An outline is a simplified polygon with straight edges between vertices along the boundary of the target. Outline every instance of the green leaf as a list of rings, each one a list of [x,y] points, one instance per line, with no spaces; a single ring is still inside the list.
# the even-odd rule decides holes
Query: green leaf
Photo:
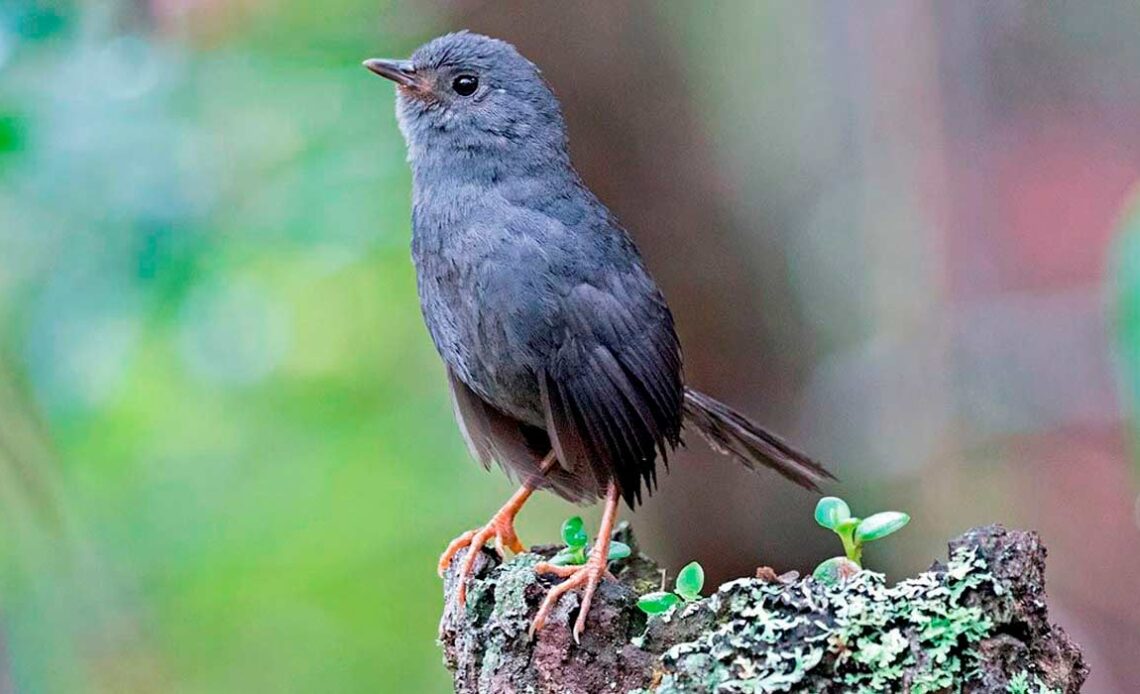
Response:
[[[849,507],[846,502],[839,498],[828,496],[820,499],[817,504],[815,511],[815,519],[818,524],[829,529],[835,530],[840,523],[850,518],[851,514]]]
[[[676,592],[687,601],[698,600],[704,581],[704,574],[703,569],[700,564],[694,561],[682,568],[678,574],[676,581]]]
[[[669,592],[653,592],[641,596],[638,600],[637,604],[640,609],[650,615],[663,613],[669,610],[681,600],[678,596]]]
[[[858,574],[861,568],[858,564],[845,557],[835,557],[821,562],[811,575],[818,581],[826,585],[836,585]]]
[[[611,541],[607,558],[607,561],[615,561],[629,557],[631,554],[631,549],[627,544],[616,541]]]
[[[567,547],[558,552],[555,556],[550,559],[549,563],[559,566],[572,565],[582,565],[586,563],[587,559],[584,547]]]
[[[855,531],[855,539],[860,542],[866,542],[880,539],[897,531],[906,525],[911,518],[905,513],[891,511],[874,514],[861,521]]]
[[[569,554],[564,550],[552,557],[549,561],[550,564],[557,566],[563,566],[568,565],[571,563]]]
[[[564,521],[561,530],[563,540],[568,547],[585,547],[588,541],[588,536],[584,529],[583,519],[579,516],[574,516]]]

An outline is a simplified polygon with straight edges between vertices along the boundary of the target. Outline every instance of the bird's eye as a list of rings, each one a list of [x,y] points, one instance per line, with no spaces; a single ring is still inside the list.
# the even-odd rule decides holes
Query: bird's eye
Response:
[[[475,92],[478,87],[478,78],[470,75],[460,75],[454,79],[452,86],[454,91],[461,96],[469,96]]]

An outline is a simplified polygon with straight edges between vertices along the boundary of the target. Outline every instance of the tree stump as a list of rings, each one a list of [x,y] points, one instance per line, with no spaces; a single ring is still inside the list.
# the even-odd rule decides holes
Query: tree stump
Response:
[[[866,570],[838,585],[824,585],[810,577],[782,582],[769,570],[724,584],[708,598],[678,606],[663,616],[648,617],[635,606],[638,595],[659,589],[661,576],[655,562],[641,554],[627,525],[614,536],[634,548],[631,557],[610,565],[618,581],[606,581],[597,592],[581,644],[574,644],[570,629],[578,610],[578,595],[564,595],[545,628],[531,639],[528,628],[539,603],[556,578],[535,576],[533,564],[556,553],[558,546],[538,547],[503,564],[484,549],[463,610],[454,606],[454,573],[445,579],[446,610],[440,626],[440,641],[457,693],[544,692],[595,694],[610,692],[702,693],[707,692],[1001,692],[1009,694],[1076,693],[1088,674],[1079,649],[1059,627],[1049,624],[1044,589],[1046,551],[1036,533],[994,526],[972,529],[950,543],[950,556],[919,575],[889,587],[881,575]]]

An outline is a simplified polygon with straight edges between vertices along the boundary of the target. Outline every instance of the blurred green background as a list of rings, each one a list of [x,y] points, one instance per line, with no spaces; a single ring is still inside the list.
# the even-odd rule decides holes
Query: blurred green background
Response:
[[[690,380],[771,424],[833,465],[856,512],[899,507],[916,517],[908,531],[869,552],[868,561],[895,577],[925,567],[955,533],[993,520],[1040,529],[1049,547],[1052,614],[1084,645],[1095,670],[1090,693],[1140,688],[1140,609],[1133,597],[1140,564],[1132,404],[1140,390],[1140,212],[1126,213],[1140,170],[1140,7],[1132,0],[1095,4],[1004,2],[435,2],[148,0],[91,3],[0,0],[0,692],[446,692],[449,687],[434,641],[441,599],[434,562],[450,538],[485,519],[511,491],[506,480],[471,463],[452,419],[441,368],[420,319],[409,255],[409,179],[389,85],[358,67],[364,57],[402,56],[433,35],[464,27],[510,39],[542,67],[566,107],[575,159],[589,183],[631,229],[676,311]],[[812,496],[737,469],[695,445],[633,521],[649,551],[673,566],[698,558],[718,582],[761,564],[805,570],[836,550],[811,519]],[[551,541],[571,507],[545,497],[530,504],[519,523],[524,542]]]

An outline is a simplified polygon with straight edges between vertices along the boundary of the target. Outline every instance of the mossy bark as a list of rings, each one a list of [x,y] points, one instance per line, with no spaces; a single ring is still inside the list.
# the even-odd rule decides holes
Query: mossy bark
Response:
[[[448,574],[444,589],[448,607],[441,622],[440,639],[457,692],[558,692],[562,693],[643,692],[674,694],[693,692],[1006,692],[1010,694],[1078,692],[1087,672],[1078,648],[1059,627],[1049,625],[1044,590],[1045,550],[1035,533],[990,526],[970,531],[950,543],[950,559],[913,578],[888,587],[880,575],[865,571],[840,586],[826,586],[809,578],[785,582],[753,578],[728,582],[706,599],[678,607],[665,616],[649,618],[636,607],[637,595],[657,588],[661,577],[654,562],[640,554],[628,528],[619,529],[620,539],[633,547],[632,557],[612,565],[617,581],[607,581],[598,591],[581,644],[573,643],[569,628],[577,614],[578,598],[573,593],[563,597],[547,626],[532,639],[528,633],[531,617],[555,578],[535,576],[532,567],[541,556],[551,556],[557,547],[541,547],[501,565],[485,550],[463,611],[453,606],[454,575]]]

